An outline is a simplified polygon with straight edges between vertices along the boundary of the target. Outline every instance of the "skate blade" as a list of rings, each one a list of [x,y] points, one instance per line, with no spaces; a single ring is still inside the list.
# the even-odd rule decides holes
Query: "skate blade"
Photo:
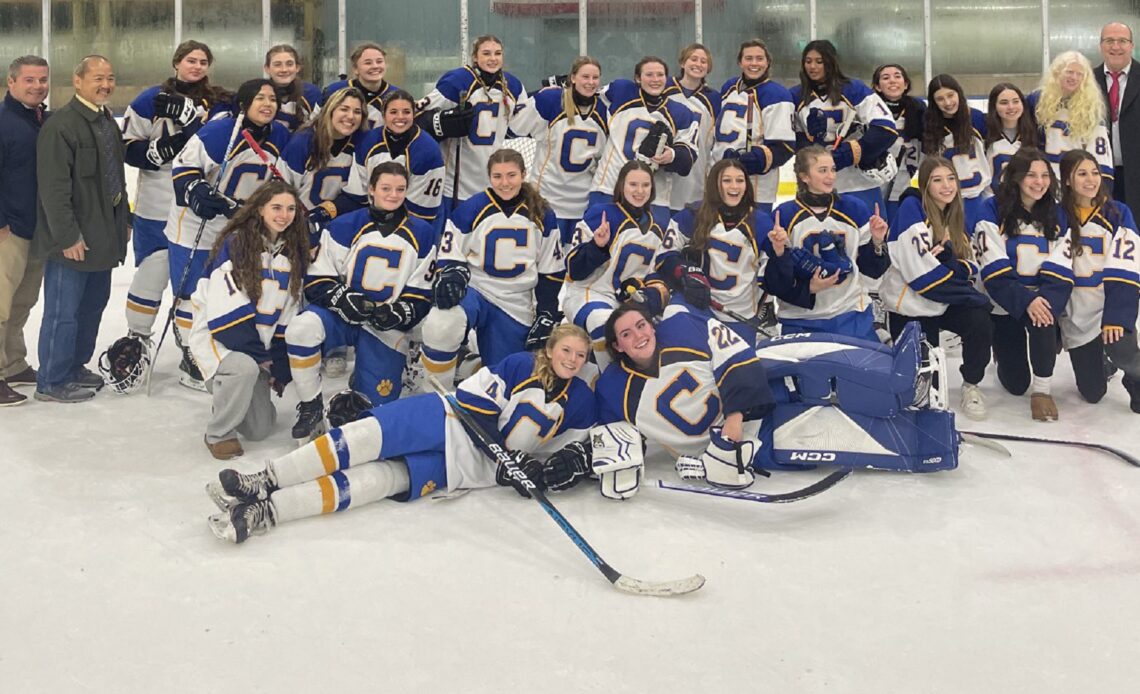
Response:
[[[206,484],[205,490],[207,494],[216,506],[228,516],[229,511],[240,503],[239,500],[226,494],[220,482],[216,481],[212,481]]]
[[[185,374],[181,374],[179,377],[179,383],[186,388],[200,392],[208,393],[208,389],[207,389],[204,381],[193,378]]]
[[[210,515],[207,520],[212,533],[219,539],[231,542],[237,544],[236,532],[230,520],[229,513]]]

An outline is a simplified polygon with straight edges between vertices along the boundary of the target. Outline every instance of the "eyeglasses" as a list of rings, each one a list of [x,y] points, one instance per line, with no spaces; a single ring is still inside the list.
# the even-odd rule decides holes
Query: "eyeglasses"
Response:
[[[1115,45],[1124,46],[1132,44],[1132,39],[1124,38],[1102,38],[1100,43],[1111,45]]]

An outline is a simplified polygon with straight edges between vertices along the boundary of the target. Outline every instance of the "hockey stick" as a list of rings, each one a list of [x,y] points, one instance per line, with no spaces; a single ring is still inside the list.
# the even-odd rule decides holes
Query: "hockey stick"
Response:
[[[1103,444],[1088,442],[1016,435],[974,431],[970,432],[962,431],[963,438],[967,435],[987,439],[991,439],[1035,443],[1050,444],[1098,450],[1115,456],[1134,467],[1140,467],[1140,459],[1119,449]]]
[[[520,484],[586,556],[616,588],[628,593],[651,596],[674,596],[692,592],[703,586],[706,578],[698,574],[679,580],[660,582],[649,582],[623,575],[605,562],[565,517],[526,476],[513,461],[508,453],[488,436],[481,426],[470,414],[463,410],[456,398],[442,386],[434,376],[429,375],[429,381],[438,394],[443,397],[464,428],[483,452],[506,469],[511,478]]]
[[[190,257],[183,271],[162,331],[153,353],[146,375],[146,395],[150,397],[152,377],[158,355],[168,332],[175,319],[177,310],[193,263],[193,256],[199,244],[208,220],[202,219],[195,235],[194,241],[190,249]],[[230,156],[238,135],[242,130],[242,125],[245,116],[243,112],[236,117],[234,126],[228,141],[219,170],[218,175],[210,191],[212,195],[217,193],[230,162]]]
[[[962,442],[988,449],[1001,455],[1006,458],[1013,457],[1008,448],[992,440],[982,438],[975,435],[963,432],[959,432],[960,439]]]
[[[287,181],[275,164],[271,162],[267,154],[248,130],[243,130],[242,135],[244,140],[268,168],[273,177],[286,183]],[[301,206],[301,214],[308,215],[308,209],[302,201],[297,199]]]
[[[758,317],[750,318],[746,318],[744,315],[725,307],[719,302],[711,299],[710,304],[711,308],[725,314],[737,322],[743,323],[756,330],[762,335],[767,338],[771,338],[767,327],[762,325]],[[760,303],[762,305],[768,295],[765,291]]]
[[[771,494],[719,488],[672,484],[661,480],[657,480],[657,488],[674,491],[678,491],[766,503],[789,503],[809,498],[829,489],[848,477],[853,472],[853,468],[842,468],[831,473],[825,477],[810,485],[801,489],[788,492]]]

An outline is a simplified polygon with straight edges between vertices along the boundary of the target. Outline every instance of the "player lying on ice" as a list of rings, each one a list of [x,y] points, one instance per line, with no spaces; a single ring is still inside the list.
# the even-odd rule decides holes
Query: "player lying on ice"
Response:
[[[952,412],[946,410],[939,388],[947,386],[937,349],[925,356],[918,323],[908,324],[893,347],[837,335],[787,334],[753,348],[707,312],[697,311],[675,298],[656,324],[646,307],[627,303],[614,311],[606,325],[605,338],[614,360],[596,383],[600,425],[591,431],[593,473],[601,473],[601,493],[612,498],[627,498],[637,491],[643,465],[641,445],[629,445],[643,437],[678,456],[676,466],[683,479],[704,479],[716,486],[738,489],[752,485],[755,469],[802,469],[816,463],[910,471],[932,471],[956,467],[958,445]],[[567,489],[592,471],[585,465],[570,470],[557,458],[547,463],[543,480],[551,490]]]
[[[281,522],[338,511],[387,498],[406,501],[427,495],[438,489],[468,489],[511,484],[522,494],[522,486],[487,462],[455,416],[449,416],[443,397],[427,392],[383,404],[366,411],[363,418],[335,428],[306,445],[268,463],[266,469],[249,475],[225,468],[206,490],[224,512],[210,517],[210,527],[218,537],[239,543]],[[490,432],[496,432],[521,469],[530,479],[541,480],[542,464],[529,453],[552,454],[551,458],[585,456],[583,441],[596,420],[595,393],[580,375],[591,346],[584,329],[566,323],[555,328],[540,353],[514,353],[493,367],[484,367],[457,387],[457,400]]]

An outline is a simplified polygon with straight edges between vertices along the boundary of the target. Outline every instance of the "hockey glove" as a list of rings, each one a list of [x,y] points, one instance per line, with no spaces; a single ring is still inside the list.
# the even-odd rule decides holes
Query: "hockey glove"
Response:
[[[527,334],[524,348],[528,351],[533,351],[541,349],[545,344],[548,337],[558,321],[558,316],[547,311],[543,311],[538,313]]]
[[[445,111],[437,111],[432,114],[427,129],[438,139],[467,137],[475,117],[475,110],[474,106],[464,104]]]
[[[190,137],[184,133],[180,132],[167,135],[149,142],[146,156],[148,161],[156,167],[160,167],[173,159],[185,145]]]
[[[543,467],[542,476],[545,487],[553,491],[561,491],[571,488],[584,478],[591,474],[591,447],[588,441],[581,441],[571,443],[553,454],[549,457]]]
[[[335,216],[322,204],[310,209],[307,215],[307,220],[311,228],[320,229],[324,228]]]
[[[687,303],[699,310],[708,309],[711,303],[711,287],[708,279],[700,268],[693,266],[680,266],[677,270],[681,291]]]
[[[806,124],[807,134],[812,141],[817,144],[825,144],[827,141],[828,129],[828,119],[825,113],[821,109],[815,108],[811,108],[805,120]]]
[[[154,97],[152,102],[156,117],[172,119],[177,125],[184,127],[190,124],[197,115],[197,108],[192,100],[177,94],[158,92]]]
[[[470,271],[466,265],[458,264],[444,266],[435,276],[432,287],[433,291],[434,303],[438,308],[445,310],[453,308],[459,304],[465,296],[470,278]]]
[[[858,146],[856,142],[851,140],[846,140],[832,151],[833,160],[837,170],[841,170],[852,166],[855,162],[855,148]]]
[[[554,74],[546,77],[542,79],[541,84],[542,88],[555,87],[565,88],[570,86],[569,75],[567,74]]]
[[[404,300],[381,304],[375,308],[368,320],[370,326],[379,331],[396,330],[406,331],[412,326],[415,319],[415,311],[411,303]]]
[[[189,184],[186,190],[186,197],[188,206],[200,219],[210,220],[221,214],[226,214],[230,209],[230,200],[212,190],[205,180],[200,179]]]
[[[730,441],[721,435],[721,427],[712,427],[709,432],[710,442],[704,453],[700,457],[684,456],[679,457],[676,463],[676,470],[682,479],[704,479],[714,486],[732,489],[744,489],[751,485],[755,479],[750,465],[760,445],[759,439],[749,439],[739,442]]]
[[[657,164],[651,160],[655,157],[661,155],[666,147],[672,145],[672,134],[667,124],[661,121],[655,121],[638,148],[636,158],[656,168]]]
[[[351,325],[360,325],[369,319],[373,308],[371,303],[361,291],[349,289],[346,285],[338,283],[335,288],[315,302],[330,310]]]
[[[656,280],[645,283],[639,278],[628,278],[620,284],[617,295],[619,301],[635,304],[643,307],[653,315],[659,315],[663,312],[665,300],[668,296],[668,289],[662,281]]]
[[[508,454],[517,468],[525,477],[532,484],[541,492],[545,489],[543,481],[543,468],[542,463],[528,453],[521,451],[510,451]],[[511,475],[505,465],[501,464],[497,467],[495,479],[497,484],[501,486],[512,486],[517,493],[525,498],[530,498],[530,494],[524,481],[517,479]]]

